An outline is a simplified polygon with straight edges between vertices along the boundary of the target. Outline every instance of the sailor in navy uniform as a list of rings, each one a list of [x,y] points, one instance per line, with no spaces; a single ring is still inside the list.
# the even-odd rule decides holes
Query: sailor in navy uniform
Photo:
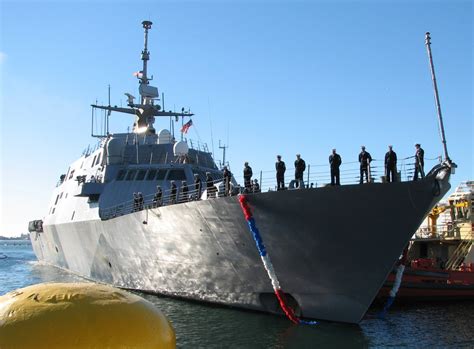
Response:
[[[158,207],[162,205],[162,190],[160,186],[158,184],[156,191],[156,192],[153,199],[153,207]]]
[[[181,186],[181,195],[180,202],[184,202],[188,201],[188,186],[186,181],[184,180],[183,179]]]
[[[139,211],[139,200],[138,193],[134,192],[133,195],[133,210],[134,212]]]
[[[170,198],[171,204],[176,204],[177,202],[177,187],[174,180],[172,181],[171,181]]]
[[[252,185],[252,192],[255,193],[259,193],[260,191],[260,187],[257,179],[254,179],[254,181]]]
[[[210,198],[215,198],[215,195],[216,189],[214,185],[214,181],[209,171],[206,174],[206,181],[207,197]]]
[[[251,178],[253,174],[252,169],[248,164],[248,162],[245,162],[244,167],[243,173],[244,181],[244,185],[246,190],[249,191],[251,190]]]
[[[285,162],[281,160],[281,155],[277,155],[277,161],[275,164],[276,172],[277,186],[277,190],[281,190],[285,189],[284,179],[284,175],[286,170]]]
[[[201,180],[199,176],[200,175],[196,173],[195,175],[194,173],[194,183],[196,195],[196,199],[199,200],[200,200],[201,196],[202,184]]]
[[[137,195],[138,209],[139,211],[143,210],[144,206],[144,198],[142,193],[140,192],[138,192]]]
[[[366,181],[368,182],[370,181],[368,173],[368,169],[372,160],[370,153],[366,152],[365,150],[365,146],[361,146],[362,151],[359,155],[360,169],[360,184],[364,183],[363,182],[363,176],[364,172],[366,176]]]
[[[415,171],[413,179],[415,182],[418,178],[418,173],[420,173],[420,177],[424,179],[425,174],[424,173],[424,150],[422,149],[420,144],[415,144],[416,151],[415,156]]]
[[[228,196],[230,195],[231,177],[231,173],[228,169],[227,166],[224,166],[223,172],[224,188],[224,196]]]
[[[332,186],[336,185],[340,185],[340,172],[339,168],[342,162],[340,155],[336,153],[336,149],[332,149],[332,153],[329,157],[330,169],[331,180],[331,184]]]
[[[305,161],[301,158],[300,154],[296,154],[297,159],[296,159],[294,164],[295,166],[295,187],[301,189],[302,187],[304,188],[303,174],[306,168],[306,166]]]
[[[392,145],[389,145],[389,150],[385,155],[385,171],[387,182],[396,182],[397,180],[397,156],[393,149]]]

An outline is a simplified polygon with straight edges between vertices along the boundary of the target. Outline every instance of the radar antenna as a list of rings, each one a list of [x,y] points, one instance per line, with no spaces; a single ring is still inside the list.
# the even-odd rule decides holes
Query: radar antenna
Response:
[[[128,108],[113,106],[110,105],[110,96],[109,99],[109,105],[105,106],[103,105],[91,104],[92,108],[107,110],[110,114],[111,111],[135,115],[135,122],[133,128],[133,133],[140,133],[145,132],[153,134],[156,132],[153,126],[155,120],[155,116],[164,117],[175,117],[175,118],[195,115],[189,111],[180,113],[172,112],[166,112],[159,104],[155,104],[155,100],[159,100],[159,95],[158,88],[148,84],[154,77],[148,78],[147,67],[147,63],[150,58],[150,53],[148,50],[148,32],[152,25],[152,21],[143,21],[142,25],[144,29],[144,48],[141,53],[141,58],[143,62],[143,67],[141,71],[134,73],[139,80],[140,103],[135,103],[135,97],[129,93],[125,93],[127,100]],[[105,125],[108,133],[108,119]]]
[[[150,53],[148,50],[148,30],[151,29],[152,23],[151,21],[143,21],[142,23],[144,30],[144,48],[142,52],[141,58],[143,61],[143,68],[141,76],[139,76],[140,82],[140,84],[148,85],[150,79],[148,79],[147,74],[147,61],[148,61],[150,57]],[[144,98],[142,95],[142,99],[141,103],[144,104]]]
[[[226,149],[229,148],[226,144],[221,145],[221,141],[219,139],[219,148],[222,149],[223,149],[223,158],[221,166],[222,169],[224,166],[228,166],[226,164]]]

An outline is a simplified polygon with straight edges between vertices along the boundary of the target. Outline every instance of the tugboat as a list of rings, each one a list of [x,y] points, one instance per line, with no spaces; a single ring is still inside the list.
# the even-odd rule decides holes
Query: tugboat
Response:
[[[112,112],[127,113],[135,116],[132,132],[105,134],[96,149],[89,150],[71,164],[54,189],[48,212],[44,219],[30,222],[30,236],[33,248],[38,259],[86,278],[128,289],[278,314],[282,312],[239,203],[239,188],[233,176],[222,186],[223,176],[206,147],[195,147],[184,139],[176,141],[173,132],[165,129],[155,132],[155,118],[171,118],[171,125],[181,118],[183,132],[192,124],[190,112],[166,112],[157,88],[150,85],[147,66],[150,55],[148,48],[148,33],[152,25],[151,21],[143,21],[145,41],[141,57],[144,67],[138,72],[140,103],[135,103],[133,95],[128,94],[128,107],[94,104],[91,108]],[[357,323],[362,319],[404,247],[425,217],[450,188],[449,179],[453,165],[447,156],[445,161],[434,167],[422,180],[391,183],[373,183],[314,188],[305,185],[295,189],[244,194],[268,252],[272,257],[274,271],[285,291],[286,299],[296,315],[309,318],[351,323]],[[341,209],[342,203],[352,209]]]
[[[407,302],[412,301],[435,300],[455,300],[474,299],[474,217],[473,213],[474,187],[474,181],[465,181],[446,200],[435,206],[411,240],[408,255],[408,266],[405,270],[397,297],[401,301]],[[389,276],[377,298],[386,298],[393,284],[395,277],[395,270]]]

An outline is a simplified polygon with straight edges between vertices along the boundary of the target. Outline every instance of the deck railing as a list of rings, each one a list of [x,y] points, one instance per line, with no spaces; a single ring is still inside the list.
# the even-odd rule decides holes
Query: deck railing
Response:
[[[102,220],[113,218],[130,213],[147,209],[183,203],[193,201],[200,200],[204,194],[208,198],[213,198],[222,197],[230,195],[236,195],[240,190],[238,186],[234,186],[231,184],[228,191],[226,191],[224,182],[221,178],[212,182],[213,186],[207,191],[207,182],[201,182],[201,188],[197,189],[193,183],[186,186],[188,190],[184,193],[182,185],[177,186],[175,195],[172,193],[172,189],[162,190],[161,198],[157,198],[155,193],[134,197],[117,205],[106,208],[102,208],[98,211]]]
[[[321,187],[331,183],[330,169],[329,164],[307,164],[306,169],[303,174],[304,188]],[[360,183],[360,165],[358,161],[346,162],[340,166],[340,185],[355,184]],[[269,170],[267,171],[254,171],[252,179],[257,179],[262,191],[273,190],[277,188],[276,174],[275,170]],[[398,181],[409,181],[413,179],[415,168],[414,157],[410,157],[399,160],[397,165],[398,177]],[[370,182],[376,183],[382,182],[385,175],[385,166],[383,160],[374,159],[370,164]],[[285,187],[290,187],[294,186],[294,167],[287,167],[285,174]],[[425,169],[429,169],[440,162],[438,157],[433,159],[425,159]],[[234,176],[239,183],[244,183],[243,173],[239,174]],[[364,183],[366,182],[364,174]]]
[[[177,186],[176,194],[172,194],[171,189],[163,190],[161,200],[157,201],[154,193],[143,195],[141,200],[131,199],[108,208],[101,208],[99,212],[101,219],[108,219],[112,218],[140,210],[182,203],[201,199],[201,198],[193,183],[187,185],[188,189],[187,193],[183,194],[182,185]],[[276,190],[276,179],[275,171],[261,171],[253,174],[252,180],[257,179],[258,187],[254,184],[249,188],[245,189],[243,184],[232,185],[227,194],[222,179],[213,181],[215,192],[207,193],[209,198],[221,197],[228,195],[235,195],[241,192],[253,193],[263,191],[272,191]],[[303,177],[304,186],[300,188],[312,188],[324,186],[330,184],[330,171],[328,165],[314,165],[308,164]],[[341,165],[340,170],[340,185],[354,184],[359,183],[360,175],[360,167],[358,162],[349,162]],[[413,157],[400,159],[398,167],[399,180],[404,181],[412,180],[414,172],[414,164]],[[381,182],[382,178],[385,174],[384,162],[380,160],[373,160],[370,165],[371,182]],[[285,187],[293,189],[295,185],[294,176],[294,168],[287,168],[285,175]],[[202,196],[207,187],[207,183],[202,181],[200,192]],[[434,167],[434,162],[438,159],[425,159],[426,164],[429,168],[429,161]],[[238,183],[244,183],[243,176],[234,176]]]

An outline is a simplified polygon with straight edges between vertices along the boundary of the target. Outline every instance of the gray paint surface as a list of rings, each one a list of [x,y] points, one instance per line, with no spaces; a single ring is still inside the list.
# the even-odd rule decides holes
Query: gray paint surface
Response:
[[[444,177],[431,175],[420,181],[398,183],[353,185],[261,193],[247,196],[257,224],[283,290],[287,293],[298,314],[305,317],[353,323],[361,320],[404,247],[431,208],[449,189],[447,170],[443,170]],[[196,201],[140,211],[104,221],[97,219],[57,224],[45,224],[43,233],[30,233],[35,252],[39,259],[91,279],[121,287],[270,312],[281,313],[273,295],[273,290],[236,197],[224,197],[215,199]]]

